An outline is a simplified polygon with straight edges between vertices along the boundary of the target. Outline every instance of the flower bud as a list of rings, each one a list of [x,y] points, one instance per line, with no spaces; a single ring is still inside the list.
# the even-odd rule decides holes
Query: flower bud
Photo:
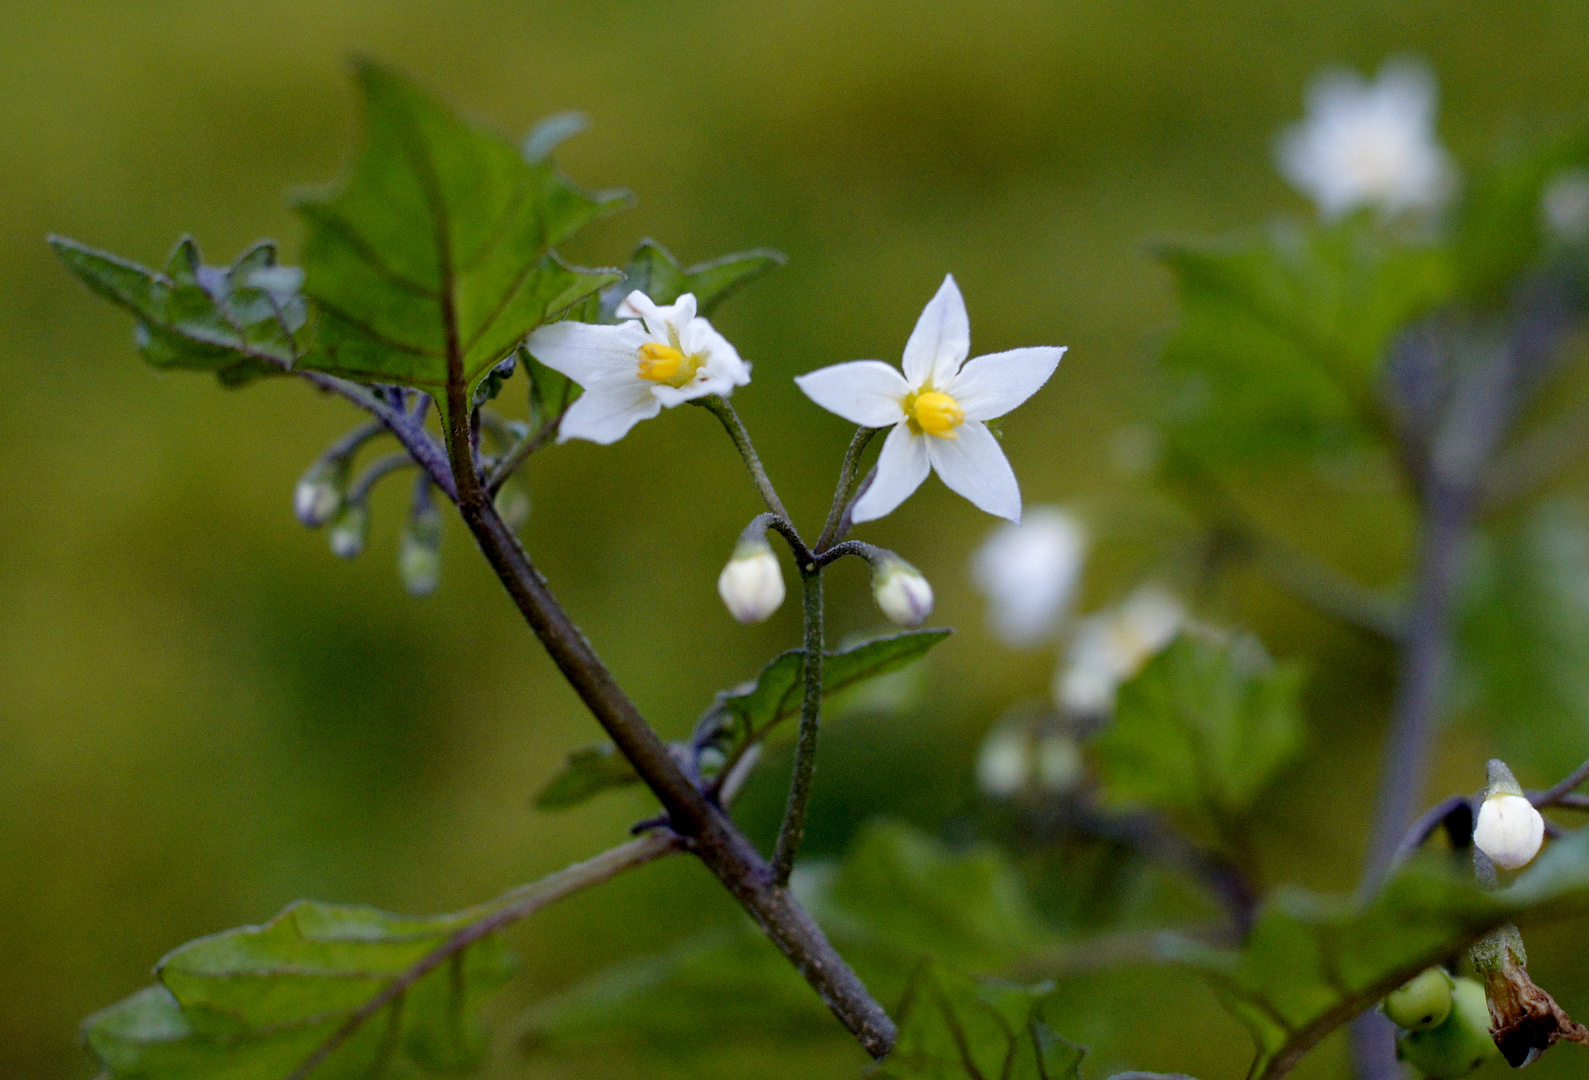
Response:
[[[1485,799],[1478,814],[1473,837],[1475,845],[1498,866],[1507,869],[1518,869],[1528,864],[1540,850],[1544,835],[1544,820],[1524,795],[1494,794]]]
[[[1490,1014],[1483,986],[1471,979],[1455,978],[1450,1011],[1444,1022],[1433,1028],[1403,1032],[1397,1042],[1397,1057],[1419,1069],[1429,1080],[1453,1080],[1466,1075],[1500,1053],[1489,1031]]]
[[[410,515],[400,540],[399,557],[399,571],[407,592],[416,597],[424,597],[434,592],[439,582],[441,529],[441,518],[429,496],[428,484],[422,484],[417,491]]]
[[[723,569],[718,579],[718,591],[730,613],[738,621],[748,624],[761,622],[770,617],[785,599],[786,590],[778,560],[764,536],[755,536],[739,541],[730,560]]]
[[[930,584],[916,568],[893,553],[883,552],[873,564],[872,587],[875,601],[884,614],[893,622],[904,627],[919,626],[933,610],[933,592]]]
[[[348,502],[332,522],[328,535],[328,542],[331,550],[336,556],[346,559],[356,558],[364,550],[368,537],[370,521],[368,505],[363,502]]]
[[[296,515],[305,527],[319,528],[335,517],[345,498],[349,468],[347,457],[318,458],[305,472],[295,488],[294,507]]]
[[[529,492],[522,483],[510,478],[498,491],[493,502],[498,514],[510,530],[516,533],[529,519],[531,508],[531,500]]]

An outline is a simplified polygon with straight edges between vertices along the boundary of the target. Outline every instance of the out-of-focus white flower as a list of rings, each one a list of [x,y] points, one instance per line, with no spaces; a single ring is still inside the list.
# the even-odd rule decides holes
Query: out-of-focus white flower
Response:
[[[1056,674],[1054,690],[1057,703],[1070,715],[1086,717],[1106,716],[1112,713],[1118,686],[1136,674],[1151,659],[1171,643],[1184,624],[1186,613],[1180,602],[1164,588],[1149,583],[1138,588],[1121,605],[1078,621],[1065,663]]]
[[[1024,789],[1031,772],[1031,742],[1029,733],[1025,729],[1007,725],[999,725],[986,737],[979,753],[976,770],[978,785],[985,795],[998,799],[1010,798]]]
[[[746,624],[762,622],[771,616],[785,599],[786,589],[778,559],[763,536],[740,540],[718,579],[718,591],[726,606],[735,619]]]
[[[1485,799],[1478,813],[1473,836],[1474,844],[1498,866],[1507,869],[1518,869],[1528,864],[1540,850],[1544,836],[1544,822],[1540,813],[1524,795],[1495,792]]]
[[[1439,209],[1454,187],[1454,172],[1448,156],[1435,137],[1436,87],[1432,74],[1420,63],[1402,59],[1388,61],[1372,84],[1350,71],[1330,71],[1315,81],[1309,93],[1306,120],[1284,131],[1277,144],[1278,168],[1287,179],[1315,201],[1323,218],[1336,218],[1361,207],[1375,207],[1388,214],[1415,209]]]
[[[298,481],[294,491],[294,510],[301,523],[310,528],[319,528],[332,520],[341,509],[346,493],[350,462],[346,454],[320,458],[313,462]]]
[[[608,445],[623,437],[637,422],[657,416],[662,409],[711,394],[726,395],[750,381],[750,367],[706,319],[696,316],[696,298],[687,292],[671,305],[657,306],[642,292],[634,291],[618,306],[617,315],[625,321],[617,325],[595,325],[567,320],[537,328],[526,340],[527,350],[545,365],[565,375],[585,390],[566,413],[559,429],[559,443],[576,437]]]
[[[972,558],[972,580],[989,601],[988,622],[995,635],[1010,646],[1025,647],[1039,643],[1055,631],[1069,611],[1081,571],[1086,547],[1085,531],[1074,516],[1057,507],[1042,506],[1027,513],[1020,524],[1001,525],[994,530]]]
[[[976,770],[979,789],[991,799],[1008,799],[1024,794],[1061,795],[1074,790],[1083,777],[1085,768],[1081,750],[1073,733],[1047,708],[1035,712],[1028,707],[1017,706],[988,733],[979,752]]]
[[[875,601],[886,616],[900,626],[913,627],[920,625],[933,610],[934,596],[930,583],[915,567],[891,552],[884,552],[873,561],[872,586]]]
[[[897,507],[935,470],[948,487],[986,512],[1019,522],[1021,514],[1020,492],[1013,471],[985,421],[1005,415],[1036,392],[1051,375],[1066,349],[1053,347],[1022,348],[965,361],[969,351],[969,323],[962,296],[950,274],[924,310],[904,348],[901,372],[878,360],[861,360],[830,366],[796,378],[797,385],[819,406],[864,427],[891,428],[878,458],[875,479],[851,509],[852,521],[859,523],[883,517]]]
[[[1567,242],[1577,242],[1589,237],[1589,170],[1574,168],[1561,171],[1546,185],[1541,198],[1541,211],[1546,231],[1556,239]]]

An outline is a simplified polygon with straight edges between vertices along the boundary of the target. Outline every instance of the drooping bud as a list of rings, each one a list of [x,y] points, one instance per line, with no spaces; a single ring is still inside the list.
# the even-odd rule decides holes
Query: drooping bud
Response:
[[[354,558],[361,554],[367,543],[370,524],[370,516],[367,503],[360,501],[349,501],[343,507],[331,524],[327,539],[331,550],[336,556],[346,559]]]
[[[407,592],[416,597],[424,597],[434,592],[438,584],[440,567],[441,518],[430,495],[430,481],[423,476],[416,489],[409,517],[400,540],[399,555],[399,571]]]
[[[319,528],[334,518],[340,509],[346,494],[350,459],[344,455],[327,455],[320,458],[310,465],[298,482],[294,494],[294,509],[297,517],[307,528]]]
[[[1544,836],[1544,819],[1526,797],[1505,764],[1496,759],[1489,763],[1490,783],[1476,820],[1473,837],[1475,845],[1498,866],[1508,870],[1518,869],[1528,864],[1540,850]]]
[[[913,566],[892,552],[881,551],[873,560],[872,586],[874,598],[878,606],[889,619],[900,626],[913,627],[920,625],[933,610],[933,590],[926,578]]]
[[[718,592],[734,619],[747,624],[758,623],[770,617],[785,600],[786,590],[779,562],[762,532],[752,529],[738,541],[732,556],[719,575]]]

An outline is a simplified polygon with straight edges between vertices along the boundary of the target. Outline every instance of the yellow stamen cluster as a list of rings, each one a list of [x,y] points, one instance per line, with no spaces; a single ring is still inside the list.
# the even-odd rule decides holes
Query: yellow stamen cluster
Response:
[[[703,362],[702,356],[687,355],[676,347],[656,342],[647,342],[638,349],[638,373],[641,378],[679,388],[692,380]]]
[[[905,413],[912,428],[918,432],[948,439],[957,438],[956,428],[965,420],[964,411],[955,399],[949,395],[935,390],[928,390],[909,396],[903,404]]]

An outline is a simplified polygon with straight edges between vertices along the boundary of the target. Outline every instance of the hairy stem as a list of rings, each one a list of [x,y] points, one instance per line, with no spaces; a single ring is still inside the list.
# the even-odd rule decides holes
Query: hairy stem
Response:
[[[823,624],[824,608],[821,568],[803,565],[801,569],[804,616],[803,696],[791,783],[785,812],[777,840],[773,862],[774,880],[779,887],[786,885],[805,831],[806,817],[813,780],[820,725],[820,709],[823,685],[824,629]]]
[[[786,521],[790,519],[755,449],[745,426],[728,400],[716,394],[696,400],[720,419],[743,460],[752,478],[770,511]]]
[[[843,460],[833,503],[823,530],[814,549],[819,554],[843,538],[844,533],[848,531],[848,519],[847,512],[856,495],[861,476],[860,461],[868,445],[881,429],[863,427],[858,429],[853,437]]]

